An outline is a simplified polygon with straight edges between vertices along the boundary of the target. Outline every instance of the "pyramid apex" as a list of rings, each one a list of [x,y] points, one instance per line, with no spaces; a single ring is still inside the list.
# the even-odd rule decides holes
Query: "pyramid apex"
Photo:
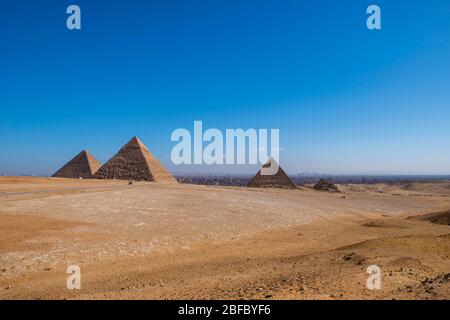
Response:
[[[134,145],[140,147],[138,148],[142,148],[147,149],[147,148],[144,143],[140,140],[138,136],[135,136],[131,138],[131,140],[125,145],[131,146],[129,145]]]
[[[133,136],[130,140],[129,142],[135,142],[142,143],[142,140],[137,136]]]
[[[267,166],[272,163],[278,164],[278,163],[273,157],[269,157],[267,161],[265,162],[264,167]]]
[[[82,150],[80,154],[83,154],[88,156],[92,156],[90,152],[89,153],[88,149],[83,149],[85,150]]]

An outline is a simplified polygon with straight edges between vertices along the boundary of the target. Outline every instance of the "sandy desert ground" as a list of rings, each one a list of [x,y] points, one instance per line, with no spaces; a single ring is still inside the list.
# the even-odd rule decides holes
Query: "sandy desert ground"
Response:
[[[130,185],[125,181],[74,180],[53,178],[0,177],[0,299],[450,299],[450,182],[361,185],[340,186],[342,193],[328,193],[302,188],[298,190],[266,190],[245,188],[137,183]],[[367,269],[369,265],[378,265],[382,272],[382,290],[366,289]],[[80,265],[82,290],[69,290],[66,286],[68,265]]]

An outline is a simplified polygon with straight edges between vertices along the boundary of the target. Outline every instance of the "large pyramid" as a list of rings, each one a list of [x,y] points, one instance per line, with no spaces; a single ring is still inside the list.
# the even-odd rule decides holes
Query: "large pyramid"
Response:
[[[167,170],[150,152],[146,146],[136,137],[134,137],[124,146],[120,149],[118,153],[100,168],[97,172],[94,177],[100,179],[115,179],[141,181],[166,182],[177,183],[176,179]]]
[[[55,173],[51,177],[70,178],[92,178],[101,165],[87,150],[84,150],[81,152]]]
[[[248,187],[265,188],[286,188],[293,189],[297,188],[295,184],[273,158],[270,158],[263,166],[263,168],[267,168],[273,165],[278,166],[278,172],[273,175],[262,175],[260,170],[251,180],[248,185]]]

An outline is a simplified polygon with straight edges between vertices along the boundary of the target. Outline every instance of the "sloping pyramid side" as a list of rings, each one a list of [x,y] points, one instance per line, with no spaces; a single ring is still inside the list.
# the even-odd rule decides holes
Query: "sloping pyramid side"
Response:
[[[101,165],[86,149],[77,155],[54,174],[53,173],[52,177],[68,178],[92,178]]]
[[[251,180],[248,185],[248,187],[263,188],[285,188],[294,189],[298,187],[295,184],[281,167],[282,166],[278,166],[279,168],[278,172],[273,175],[262,175],[260,169],[258,172]],[[270,167],[273,161],[275,166],[277,162],[273,159],[269,159],[263,166],[264,169]]]
[[[153,156],[145,145],[136,137],[135,137],[120,149],[118,153],[100,168],[97,172],[94,177],[100,179],[116,179],[123,180],[146,181],[161,182],[176,183],[177,181],[169,171]]]

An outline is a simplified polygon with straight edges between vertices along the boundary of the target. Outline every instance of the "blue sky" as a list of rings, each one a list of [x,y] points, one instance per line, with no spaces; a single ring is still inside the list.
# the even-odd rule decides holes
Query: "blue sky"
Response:
[[[0,174],[51,174],[82,149],[87,149],[103,163],[134,135],[138,135],[156,156],[173,172],[201,170],[197,167],[176,167],[170,162],[171,134],[176,127],[192,129],[194,120],[202,120],[204,128],[280,128],[281,162],[290,174],[306,171],[333,173],[355,173],[450,174],[450,4],[449,0],[391,1],[326,0],[258,1],[235,0],[220,1],[60,1],[26,1],[0,2]],[[382,30],[372,32],[366,28],[366,8],[371,4],[380,5],[382,12]],[[70,31],[66,28],[66,7],[71,4],[80,5],[82,13],[82,30]],[[244,171],[249,169],[214,166],[202,170],[220,172]]]

